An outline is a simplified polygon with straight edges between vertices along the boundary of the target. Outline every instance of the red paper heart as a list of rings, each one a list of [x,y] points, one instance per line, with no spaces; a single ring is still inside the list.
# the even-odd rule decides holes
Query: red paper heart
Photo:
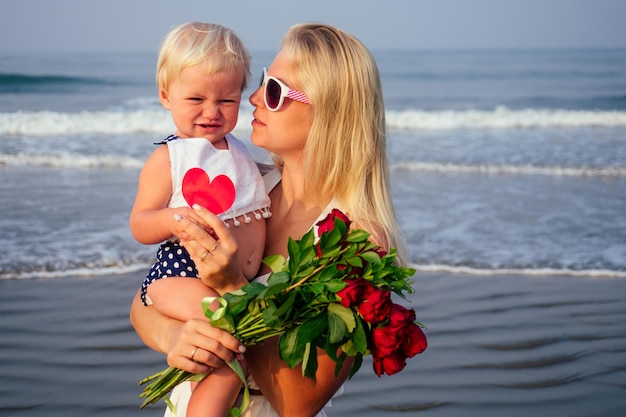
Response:
[[[186,173],[183,179],[182,186],[182,194],[189,205],[198,204],[208,209],[216,214],[221,214],[233,205],[236,193],[234,185],[230,178],[225,175],[218,175],[211,181],[207,173],[202,168],[191,168]]]

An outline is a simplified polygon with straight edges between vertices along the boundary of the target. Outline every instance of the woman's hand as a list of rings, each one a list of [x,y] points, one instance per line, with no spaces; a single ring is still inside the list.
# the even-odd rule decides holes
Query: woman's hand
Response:
[[[211,326],[206,320],[192,319],[183,324],[173,338],[172,344],[167,355],[167,361],[170,366],[185,370],[194,373],[207,373],[213,368],[217,368],[235,359],[242,359],[246,349],[237,339],[225,331]]]
[[[187,250],[194,261],[200,277],[204,283],[220,294],[224,294],[238,289],[248,283],[242,271],[238,257],[238,245],[227,225],[213,213],[199,205],[194,205],[194,214],[201,220],[199,224],[177,213],[175,217],[181,228],[183,237],[180,241]]]
[[[138,290],[131,304],[130,321],[140,337],[149,347],[159,352],[166,353],[168,357],[168,364],[193,373],[203,373],[208,372],[210,368],[216,368],[241,355],[247,349],[236,338],[225,331],[212,327],[207,320],[194,319],[184,323],[166,316],[157,311],[153,306],[144,306],[140,298],[140,294]]]

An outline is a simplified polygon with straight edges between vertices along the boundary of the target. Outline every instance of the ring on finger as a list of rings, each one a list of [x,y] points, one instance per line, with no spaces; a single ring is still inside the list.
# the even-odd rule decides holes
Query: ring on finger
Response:
[[[211,253],[215,251],[219,245],[220,243],[221,242],[217,241],[213,248],[212,248],[207,252]]]
[[[207,257],[210,252],[211,251],[209,251],[205,252],[200,258],[200,261],[202,261]]]
[[[196,353],[198,348],[196,347],[194,347],[191,354],[190,358],[193,362],[194,360],[195,353]]]

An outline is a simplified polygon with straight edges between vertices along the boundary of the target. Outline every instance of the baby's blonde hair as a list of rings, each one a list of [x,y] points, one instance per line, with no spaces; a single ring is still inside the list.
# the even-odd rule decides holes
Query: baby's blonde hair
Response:
[[[201,63],[205,65],[208,73],[213,74],[223,71],[236,70],[241,70],[243,74],[242,91],[247,87],[250,75],[250,56],[239,37],[230,29],[217,24],[197,22],[191,22],[175,27],[163,38],[157,64],[156,83],[158,88],[167,91],[172,82],[178,78],[183,69]]]
[[[282,49],[287,55],[292,70],[290,77],[294,84],[293,88],[301,89],[311,100],[312,124],[303,153],[303,166],[308,190],[322,198],[335,197],[353,219],[370,231],[378,244],[387,249],[392,246],[397,248],[400,263],[404,263],[406,259],[404,240],[398,225],[391,199],[386,141],[385,115],[382,88],[378,68],[372,55],[360,41],[351,35],[329,25],[311,23],[292,26],[283,38]]]

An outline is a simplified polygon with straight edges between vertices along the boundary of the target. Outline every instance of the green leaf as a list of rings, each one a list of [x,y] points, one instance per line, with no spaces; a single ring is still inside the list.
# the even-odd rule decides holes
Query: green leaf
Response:
[[[316,258],[317,254],[316,249],[312,246],[308,246],[310,247],[303,248],[301,251],[301,255],[299,263],[299,265],[307,265],[309,264]]]
[[[356,320],[356,326],[352,335],[351,339],[355,347],[360,353],[364,353],[367,349],[367,338],[366,333],[361,320]]]
[[[364,260],[370,263],[375,264],[381,264],[381,259],[380,257],[376,252],[372,251],[362,252],[361,256]]]
[[[346,329],[349,333],[352,333],[357,325],[357,321],[354,316],[354,312],[349,308],[345,307],[338,303],[330,303],[328,306],[328,311],[330,316],[334,316],[344,322]]]
[[[269,287],[283,283],[288,283],[290,280],[290,276],[289,272],[283,271],[278,271],[280,272],[275,272],[271,274],[268,280],[268,287]]]
[[[321,282],[325,282],[330,280],[334,278],[337,274],[337,269],[336,265],[330,265],[326,267],[318,274],[317,280]]]
[[[348,264],[352,265],[351,266],[360,268],[363,267],[363,262],[361,257],[357,256],[353,256],[353,257],[347,259]]]
[[[339,357],[334,359],[336,364],[335,367],[335,376],[338,376],[342,368],[347,355],[343,352],[339,355]]]
[[[264,258],[263,263],[266,265],[275,273],[283,270],[285,266],[286,262],[286,260],[284,256],[277,254],[273,254],[275,255],[266,256],[268,257]]]
[[[345,322],[338,315],[330,313],[328,316],[329,340],[330,343],[337,343],[343,340],[346,333],[347,329]]]
[[[327,248],[333,246],[339,246],[338,244],[341,240],[343,236],[343,232],[336,227],[334,229],[324,235],[323,244],[324,248]],[[345,231],[345,226],[344,229]]]
[[[343,235],[345,234],[348,228],[348,225],[342,220],[338,217],[337,216],[334,220],[335,229],[339,229]]]
[[[330,292],[335,293],[345,288],[347,284],[346,283],[343,279],[334,279],[325,283],[325,284],[327,288]]]
[[[352,378],[360,368],[362,364],[363,359],[363,355],[358,353],[355,357],[350,371],[349,378]]]
[[[303,236],[300,241],[300,247],[302,248],[313,247],[315,242],[315,236],[314,229],[312,228],[304,235]]]
[[[339,255],[342,249],[340,246],[330,246],[332,247],[322,248],[322,257],[323,259],[327,259],[335,257]]]
[[[300,248],[297,242],[290,237],[288,242],[289,264],[290,271],[296,270],[295,267],[299,265],[300,261],[300,252],[301,254]]]
[[[304,322],[303,324],[299,326],[298,333],[298,343],[307,343],[311,342],[321,334],[327,327],[327,319],[325,314],[318,314],[318,315]]]
[[[252,282],[242,287],[242,289],[247,292],[246,293],[250,299],[251,299],[260,294],[264,292],[267,288],[267,286],[261,283],[257,282]]]
[[[346,239],[349,242],[355,243],[356,242],[363,242],[367,240],[370,236],[370,233],[369,233],[364,230],[360,229],[358,229],[351,231],[351,232]]]
[[[318,367],[317,356],[317,350],[315,346],[310,343],[307,343],[304,353],[302,367],[303,375],[310,378],[314,378]]]
[[[304,268],[300,269],[297,273],[296,276],[296,280],[299,280],[305,277],[307,277],[311,275],[314,271],[316,266],[312,265],[304,265]]]
[[[321,294],[322,294],[326,287],[323,283],[317,282],[313,283],[308,285],[312,293],[318,296]]]
[[[233,319],[230,315],[227,314],[227,301],[221,297],[206,297],[201,301],[205,316],[210,320],[212,326],[218,328],[225,330],[232,334],[235,332],[235,327]],[[220,307],[213,311],[208,307],[215,301],[219,302]]]
[[[274,303],[268,303],[268,306],[264,309],[262,313],[263,321],[268,327],[276,329],[276,328],[280,328],[281,324],[281,320],[277,313],[277,309]]]
[[[292,312],[292,308],[294,304],[296,297],[297,294],[295,292],[291,292],[277,310],[276,313],[278,317],[284,317],[286,318],[291,316]]]
[[[267,289],[263,293],[258,296],[262,297],[261,296],[265,299],[272,297],[276,294],[283,292],[289,285],[289,281],[285,281],[287,282],[276,282],[271,284],[273,285],[268,285]],[[287,276],[288,278],[288,273]]]
[[[285,361],[290,368],[294,368],[296,366],[302,361],[305,345],[307,343],[299,343],[298,336],[298,326],[288,330],[279,338],[279,352],[281,359]]]

